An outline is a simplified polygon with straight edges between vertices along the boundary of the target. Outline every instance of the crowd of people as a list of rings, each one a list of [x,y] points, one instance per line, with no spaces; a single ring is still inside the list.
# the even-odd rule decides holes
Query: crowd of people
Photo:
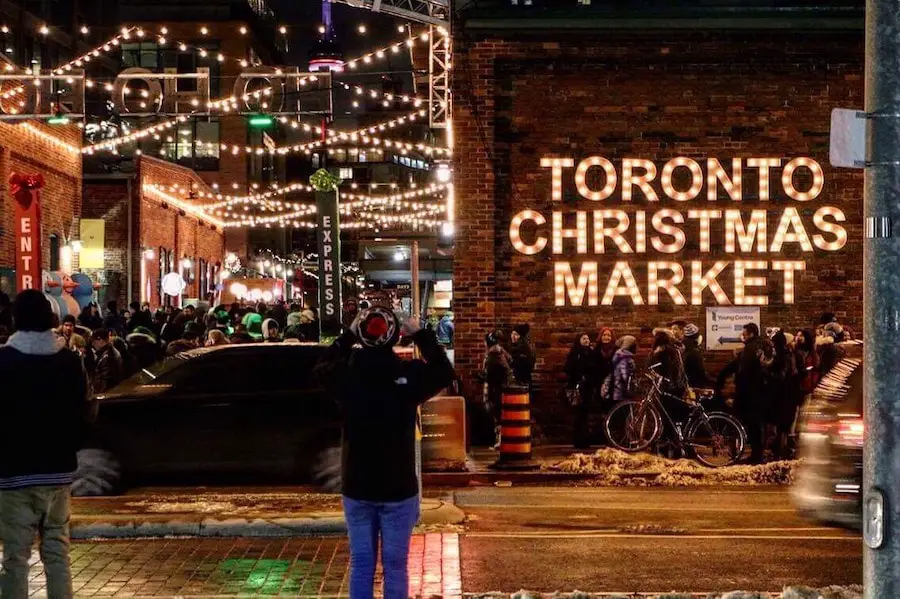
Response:
[[[294,340],[301,342],[319,342],[319,321],[315,311],[281,301],[269,304],[246,305],[242,303],[224,304],[209,308],[191,305],[179,308],[170,305],[153,311],[148,303],[133,302],[126,311],[119,311],[116,301],[109,301],[102,315],[96,303],[88,304],[78,317],[67,315],[60,320],[55,315],[52,329],[64,346],[82,357],[93,393],[103,393],[133,374],[170,356],[204,346],[262,342],[272,343]],[[0,293],[0,345],[4,344],[16,328],[8,296]]]
[[[839,323],[833,313],[825,313],[817,327],[799,330],[793,334],[778,328],[767,329],[764,336],[752,322],[742,329],[742,349],[736,350],[732,360],[713,377],[707,370],[702,348],[703,338],[697,324],[679,320],[655,329],[645,352],[640,352],[638,339],[631,335],[616,336],[611,328],[605,327],[595,336],[587,332],[576,337],[563,367],[565,398],[573,413],[573,446],[580,449],[588,448],[596,438],[590,430],[590,415],[593,410],[605,411],[616,402],[634,397],[638,355],[646,355],[643,368],[651,367],[664,377],[665,391],[672,396],[690,398],[696,389],[713,389],[721,397],[733,387],[733,409],[746,428],[751,449],[750,462],[760,463],[768,447],[777,458],[791,458],[794,448],[794,426],[799,409],[820,378],[840,360],[842,352],[838,344],[851,338],[850,331]],[[486,335],[486,350],[481,371],[485,405],[494,420],[495,430],[499,430],[500,407],[503,389],[513,384],[531,388],[536,357],[528,325],[517,325],[507,340],[500,330]]]

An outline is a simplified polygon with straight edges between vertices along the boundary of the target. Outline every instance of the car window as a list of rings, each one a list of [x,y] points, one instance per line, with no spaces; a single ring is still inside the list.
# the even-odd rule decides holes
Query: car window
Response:
[[[308,390],[317,386],[311,374],[322,352],[316,348],[260,347],[237,351],[219,350],[191,360],[191,364],[181,370],[174,385],[181,391],[192,393],[247,393]]]
[[[170,384],[177,372],[192,359],[182,354],[175,356],[166,358],[165,360],[143,369],[121,383],[117,388],[122,390],[134,388],[143,385]]]

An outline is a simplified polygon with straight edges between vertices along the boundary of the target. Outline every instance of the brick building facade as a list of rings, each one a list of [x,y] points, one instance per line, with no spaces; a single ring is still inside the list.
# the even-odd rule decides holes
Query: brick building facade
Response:
[[[169,189],[174,186],[187,190],[211,192],[201,177],[189,169],[143,155],[138,160],[135,174],[107,175],[93,175],[85,178],[83,218],[96,218],[105,220],[105,283],[104,298],[117,300],[122,307],[135,300],[148,300],[154,308],[167,302],[161,294],[160,277],[167,272],[183,272],[187,284],[183,298],[204,298],[215,286],[225,254],[225,238],[223,228],[213,220],[188,211],[191,201],[182,191]],[[129,205],[131,209],[131,241],[129,254]],[[155,185],[164,186],[160,194],[147,187]],[[181,263],[186,258],[191,261],[190,269],[185,269]]]
[[[531,323],[537,353],[535,418],[549,435],[561,431],[559,391],[565,357],[576,337],[587,330],[594,339],[602,326],[637,336],[646,353],[652,328],[680,318],[705,326],[706,307],[720,303],[707,287],[692,301],[692,262],[699,262],[704,274],[719,260],[729,262],[717,279],[730,302],[736,302],[734,267],[737,261],[765,261],[766,270],[746,270],[738,285],[769,300],[761,309],[761,326],[781,326],[791,330],[813,325],[823,311],[833,311],[855,331],[862,331],[862,171],[836,170],[828,165],[829,118],[833,107],[862,107],[863,32],[697,30],[572,32],[546,30],[526,36],[456,27],[454,50],[454,160],[458,229],[454,269],[457,367],[471,386],[484,354],[484,334],[496,326],[506,331],[519,322]],[[792,200],[782,184],[783,167],[793,158],[811,158],[821,166],[824,186],[814,199]],[[756,210],[765,210],[763,240],[749,234],[748,247],[727,251],[723,222],[727,211],[739,210],[740,225],[748,229]],[[679,263],[685,275],[679,289],[687,305],[678,305],[665,287],[658,287],[658,305],[651,305],[648,276],[652,261],[660,280],[672,276],[658,261]],[[741,159],[743,189],[739,203],[712,174],[717,190],[708,200],[710,159],[717,159],[734,184],[733,159]],[[826,206],[843,213],[846,242],[816,227]],[[786,302],[783,273],[771,267],[780,260],[805,262],[805,271],[795,271],[794,303]],[[814,196],[815,172],[800,160],[788,183]],[[510,222],[525,209],[539,213],[546,223],[525,214],[519,242],[532,247],[527,254],[512,247]],[[671,163],[673,195],[688,201],[668,198],[662,187],[666,162],[682,156],[701,166],[695,190],[691,162]],[[796,209],[810,244],[778,234],[796,230],[781,220],[788,209]],[[626,213],[630,225],[620,236],[627,250],[610,235],[593,237],[598,228],[614,227],[622,213]],[[759,169],[750,158],[780,158],[771,171],[768,202]],[[721,211],[711,222],[708,250],[701,236],[699,214],[689,215],[689,211]],[[622,262],[635,274],[636,290],[628,286],[628,276],[606,288],[616,263]],[[597,263],[597,279],[584,279],[584,298],[578,298],[578,279],[589,262]],[[713,373],[729,356],[728,351],[708,354],[708,369]],[[658,170],[647,193],[639,181],[643,166]],[[559,186],[554,189],[552,159],[573,159],[559,164]],[[554,276],[561,263],[571,270],[574,281]],[[553,239],[553,213],[561,213],[558,239]],[[581,243],[575,221],[580,212],[586,226]],[[678,242],[666,225],[684,231],[684,241]],[[618,183],[610,188],[606,167],[613,170]],[[573,287],[581,306],[573,307],[569,294]],[[750,287],[757,276],[767,277],[762,286]],[[555,305],[560,285],[565,306]],[[630,200],[621,196],[626,186],[632,193]]]
[[[19,125],[0,123],[0,194],[4,198],[0,215],[0,290],[13,294],[15,282],[12,276],[15,260],[15,243],[14,200],[8,192],[9,177],[13,172],[43,174],[46,186],[42,189],[42,252],[41,267],[45,270],[58,265],[62,248],[79,238],[79,219],[82,201],[81,187],[82,167],[80,149],[82,132],[75,126],[52,126],[30,121]]]

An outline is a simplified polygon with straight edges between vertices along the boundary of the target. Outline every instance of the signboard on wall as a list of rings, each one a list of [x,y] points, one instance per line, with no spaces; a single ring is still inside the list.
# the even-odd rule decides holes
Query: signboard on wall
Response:
[[[317,220],[319,309],[321,332],[323,336],[340,336],[342,324],[341,320],[342,314],[341,285],[339,205],[338,192],[316,192]]]
[[[761,331],[760,320],[760,308],[754,307],[715,306],[706,308],[706,335],[707,349],[711,351],[722,350],[733,350],[742,347],[741,332],[744,325],[754,322]]]
[[[81,268],[88,269],[103,269],[105,264],[104,258],[105,238],[105,221],[102,219],[81,219],[80,224],[80,239],[82,243],[82,247],[79,256],[79,264]]]
[[[14,172],[9,179],[10,190],[15,200],[15,229],[16,291],[19,292],[30,289],[41,289],[42,283],[41,259],[42,255],[42,241],[40,199],[40,190],[44,185],[43,175],[22,175]]]

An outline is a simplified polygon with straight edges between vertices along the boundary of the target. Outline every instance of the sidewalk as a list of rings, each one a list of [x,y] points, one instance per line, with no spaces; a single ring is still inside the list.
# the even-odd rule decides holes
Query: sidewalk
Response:
[[[538,467],[533,470],[518,471],[512,470],[498,470],[491,467],[498,460],[499,452],[488,448],[473,448],[469,453],[466,472],[423,472],[423,483],[426,487],[457,487],[493,484],[500,481],[506,481],[518,484],[550,484],[589,479],[591,476],[583,473],[554,471],[549,468],[569,457],[574,453],[592,453],[594,450],[575,450],[569,445],[534,445],[533,450],[533,460]]]
[[[138,489],[121,497],[73,498],[72,539],[115,539],[182,536],[187,537],[283,537],[342,534],[346,531],[340,496],[309,492],[303,488],[267,488],[248,491],[240,489]],[[465,514],[451,503],[436,497],[423,499],[421,525],[426,530],[460,524],[465,520]]]
[[[335,598],[348,596],[349,548],[345,538],[270,539],[223,539],[131,540],[72,543],[72,570],[75,594],[79,597],[175,597],[287,596],[314,598]],[[409,559],[411,596],[457,598],[462,596],[458,536],[454,534],[426,534],[413,536]],[[30,597],[46,597],[43,570],[35,554],[30,579]],[[381,569],[376,575],[380,587]]]

